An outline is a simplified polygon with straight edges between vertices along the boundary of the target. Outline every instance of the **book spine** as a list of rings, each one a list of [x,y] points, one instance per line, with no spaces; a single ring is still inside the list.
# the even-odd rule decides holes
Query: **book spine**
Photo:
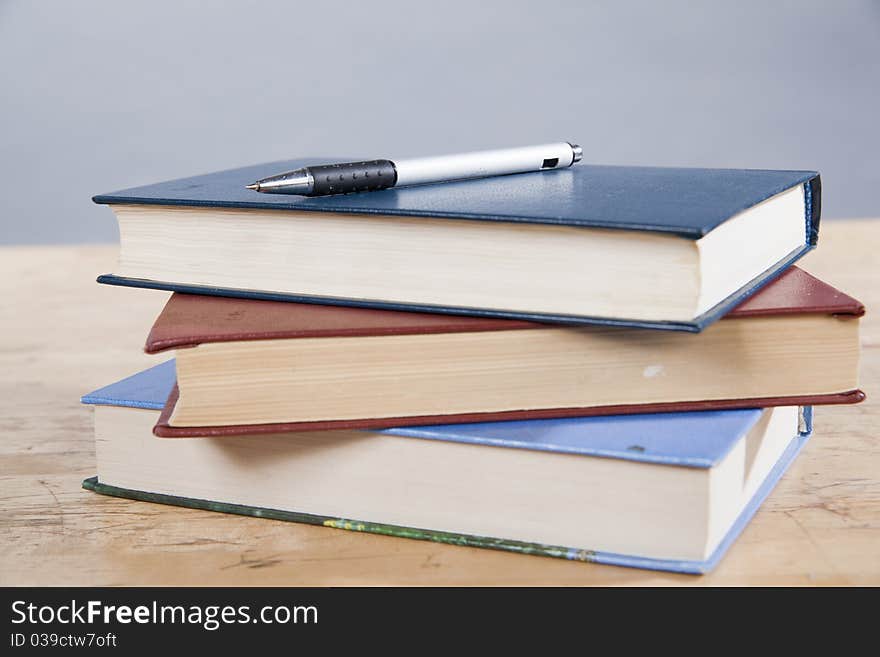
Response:
[[[817,246],[821,211],[821,177],[817,175],[805,183],[805,194],[807,218],[807,241],[812,246]]]

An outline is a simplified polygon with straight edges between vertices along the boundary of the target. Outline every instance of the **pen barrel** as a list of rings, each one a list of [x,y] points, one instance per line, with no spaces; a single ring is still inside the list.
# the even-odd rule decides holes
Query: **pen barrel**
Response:
[[[395,160],[398,186],[419,184],[443,181],[486,177],[551,169],[566,168],[575,162],[575,152],[571,144],[567,142],[555,143],[519,148],[493,150],[461,154],[403,160]]]
[[[381,190],[394,186],[397,181],[397,175],[394,163],[389,160],[373,160],[367,161],[315,166],[308,167],[308,172],[312,175],[314,182],[310,196],[317,196]]]

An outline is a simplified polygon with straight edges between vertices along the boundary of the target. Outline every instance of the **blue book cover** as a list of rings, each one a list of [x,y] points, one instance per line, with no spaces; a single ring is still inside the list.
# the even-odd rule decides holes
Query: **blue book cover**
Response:
[[[762,409],[731,410],[591,417],[394,428],[373,432],[421,440],[457,442],[495,447],[553,452],[679,467],[709,469],[719,464],[761,417]],[[102,493],[149,501],[399,536],[609,564],[688,573],[706,573],[715,566],[754,514],[810,436],[812,429],[812,408],[803,406],[800,411],[798,432],[712,554],[702,562],[655,559],[590,550],[584,547],[572,548],[372,523],[354,519],[325,517],[305,513],[259,508],[129,490],[103,484],[95,477],[86,480],[85,487]],[[82,403],[160,411],[175,382],[174,360],[166,362],[83,396]]]
[[[101,283],[193,293],[458,314],[555,322],[630,326],[698,332],[775,277],[817,244],[822,190],[818,173],[811,171],[790,171],[606,166],[582,164],[563,170],[392,189],[381,191],[318,198],[256,193],[243,187],[249,182],[281,171],[333,160],[322,158],[276,162],[159,183],[95,196],[95,203],[250,209],[456,219],[640,231],[673,235],[693,241],[702,238],[734,216],[786,190],[803,185],[805,201],[804,245],[692,321],[651,321],[472,308],[320,296],[205,286],[109,275],[98,277]]]

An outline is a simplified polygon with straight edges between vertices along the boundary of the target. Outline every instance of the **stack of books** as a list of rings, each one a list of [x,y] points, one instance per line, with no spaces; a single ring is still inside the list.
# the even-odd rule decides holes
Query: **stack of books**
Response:
[[[146,352],[176,357],[83,397],[94,408],[98,475],[83,484],[96,492],[142,500],[426,540],[617,565],[702,573],[715,566],[809,438],[814,405],[859,403],[859,302],[792,265],[818,243],[821,186],[816,172],[577,166],[565,170],[320,198],[257,194],[244,188],[255,179],[316,162],[299,160],[221,172],[94,197],[113,208],[120,226],[121,249],[117,273],[99,277],[99,283],[174,291],[146,338]]]

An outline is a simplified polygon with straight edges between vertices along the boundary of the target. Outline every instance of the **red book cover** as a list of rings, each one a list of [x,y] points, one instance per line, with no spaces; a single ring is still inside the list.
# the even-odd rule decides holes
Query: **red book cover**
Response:
[[[149,354],[212,342],[332,337],[355,337],[559,328],[555,326],[524,321],[243,299],[174,293],[151,329],[145,349]],[[857,389],[832,394],[607,406],[402,417],[203,427],[175,427],[167,424],[178,395],[175,387],[154,431],[158,436],[169,437],[207,436],[311,430],[352,429],[371,429],[410,425],[475,422],[597,415],[797,405],[856,403],[864,400],[864,393]],[[814,314],[862,316],[865,308],[860,302],[796,267],[792,267],[776,280],[739,305],[722,320],[755,317]]]

